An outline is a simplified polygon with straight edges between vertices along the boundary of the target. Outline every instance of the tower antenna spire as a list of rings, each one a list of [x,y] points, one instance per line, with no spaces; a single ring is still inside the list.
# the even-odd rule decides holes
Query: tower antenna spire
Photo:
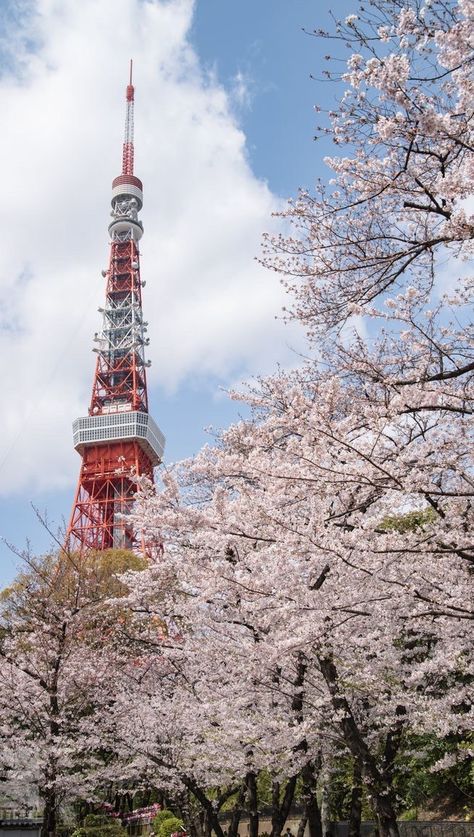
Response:
[[[97,360],[88,415],[79,417],[73,424],[74,445],[81,457],[81,468],[66,540],[66,549],[81,552],[117,548],[140,549],[140,538],[135,531],[131,514],[141,476],[153,481],[154,467],[161,461],[165,439],[148,411],[146,371],[150,363],[145,357],[149,340],[142,309],[142,288],[146,282],[141,282],[139,243],[143,234],[143,226],[139,216],[143,203],[143,183],[133,172],[133,116],[134,88],[132,82],[132,62],[130,62],[129,84],[126,89],[126,118],[122,173],[112,181],[111,218],[108,228],[110,239],[109,267],[101,273],[106,278],[105,305],[98,310],[102,315],[102,328],[94,337]],[[151,548],[141,537],[141,549],[149,553]]]
[[[133,62],[131,58],[130,63],[129,83],[126,89],[126,115],[122,159],[122,175],[133,175],[134,169],[134,87],[132,82]]]

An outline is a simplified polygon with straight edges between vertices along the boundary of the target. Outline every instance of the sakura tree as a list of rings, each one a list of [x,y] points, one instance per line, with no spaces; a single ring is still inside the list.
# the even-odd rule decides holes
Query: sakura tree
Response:
[[[94,715],[94,695],[101,683],[104,688],[127,661],[126,647],[115,642],[117,623],[127,619],[117,606],[106,607],[109,599],[119,600],[125,589],[113,573],[143,566],[143,560],[129,553],[92,554],[84,558],[62,552],[39,559],[24,554],[27,566],[3,593],[0,605],[0,702],[2,719],[0,737],[3,752],[4,792],[20,805],[29,795],[43,811],[43,831],[45,835],[55,835],[61,803],[92,794],[91,771],[99,757],[80,736],[81,717]]]
[[[382,824],[395,829],[389,798],[391,763],[404,728],[450,731],[469,721],[454,710],[469,699],[461,675],[469,657],[469,636],[466,627],[469,576],[455,546],[440,551],[437,539],[447,536],[431,514],[426,514],[426,466],[422,461],[418,493],[413,459],[426,440],[414,434],[404,415],[397,435],[397,412],[379,412],[365,395],[327,375],[315,382],[283,378],[267,381],[253,403],[266,417],[231,429],[223,437],[221,448],[204,451],[184,472],[184,501],[170,475],[167,490],[154,501],[145,500],[141,523],[156,536],[158,530],[167,545],[163,561],[171,562],[180,584],[196,662],[209,654],[215,663],[201,675],[209,680],[209,671],[234,672],[233,702],[225,704],[231,727],[240,731],[249,720],[236,699],[257,691],[272,696],[261,721],[260,741],[274,710],[282,719],[279,698],[300,697],[300,724],[278,725],[278,744],[265,751],[266,767],[274,764],[279,749],[283,776],[294,775],[320,751],[324,717],[326,738],[341,736],[361,766]],[[418,525],[398,526],[404,507],[412,508],[421,496],[423,504]],[[442,687],[447,678],[452,681],[449,691]],[[400,441],[391,452],[391,438]]]
[[[121,685],[116,684],[113,699],[106,700],[102,719],[93,718],[89,730],[86,718],[83,729],[94,750],[101,743],[117,756],[110,765],[110,774],[123,779],[134,777],[136,787],[145,782],[156,788],[179,808],[188,826],[193,829],[193,811],[198,806],[204,816],[200,832],[224,834],[218,815],[223,804],[232,799],[233,814],[229,834],[236,835],[241,812],[245,810],[251,814],[251,834],[258,834],[258,777],[261,770],[270,770],[286,781],[280,788],[275,781],[272,792],[274,833],[281,834],[293,798],[302,760],[300,750],[305,739],[303,705],[300,694],[306,670],[300,663],[285,692],[262,690],[256,677],[258,631],[243,623],[241,616],[213,621],[213,643],[207,641],[211,600],[204,604],[194,581],[195,568],[188,564],[178,574],[171,549],[157,563],[128,581],[131,591],[127,601],[136,621],[127,627],[127,641],[135,645],[134,669],[123,669]],[[307,766],[305,777],[308,792],[313,779]],[[229,638],[233,636],[235,653],[229,657]],[[312,806],[318,809],[315,792],[312,797]],[[102,783],[108,772],[102,771]]]
[[[157,498],[144,497],[137,517],[147,535],[164,540],[163,564],[172,570],[181,594],[179,609],[189,632],[183,640],[197,658],[213,657],[221,672],[234,672],[234,688],[242,701],[224,702],[230,727],[246,723],[237,672],[247,694],[271,695],[278,715],[279,700],[299,695],[301,718],[278,731],[284,754],[280,775],[291,776],[315,760],[333,736],[350,751],[371,797],[381,835],[398,835],[392,776],[397,749],[407,730],[460,734],[468,727],[471,702],[466,674],[472,653],[468,630],[473,617],[469,594],[472,568],[472,496],[473,333],[470,312],[473,287],[462,260],[472,255],[473,222],[468,200],[472,190],[472,2],[374,2],[337,26],[335,34],[317,33],[350,46],[342,103],[325,130],[348,155],[329,159],[333,180],[299,196],[284,214],[295,227],[293,237],[267,238],[266,264],[281,273],[291,295],[290,314],[305,323],[316,359],[294,374],[281,374],[261,382],[243,397],[254,409],[253,419],[229,429],[219,443],[165,478],[165,491]],[[261,741],[274,708],[272,703],[262,719]],[[275,765],[276,747],[265,752],[266,766]]]

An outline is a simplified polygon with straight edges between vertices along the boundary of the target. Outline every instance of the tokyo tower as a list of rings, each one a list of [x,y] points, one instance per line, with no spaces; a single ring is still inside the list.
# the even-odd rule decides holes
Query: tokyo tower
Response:
[[[102,275],[107,279],[105,306],[98,311],[102,314],[102,329],[95,337],[97,359],[88,416],[76,419],[73,424],[73,445],[82,458],[79,479],[66,539],[67,548],[71,551],[102,550],[113,548],[134,548],[135,538],[128,518],[137,488],[137,478],[145,476],[153,481],[153,468],[161,461],[165,438],[148,412],[146,369],[150,364],[145,357],[147,323],[143,320],[141,288],[146,284],[140,279],[139,244],[144,228],[137,216],[143,205],[143,184],[134,174],[134,151],[133,132],[134,88],[132,82],[132,62],[130,62],[130,77],[126,92],[126,116],[122,160],[122,173],[112,181],[112,219],[108,229],[111,241],[109,267]]]

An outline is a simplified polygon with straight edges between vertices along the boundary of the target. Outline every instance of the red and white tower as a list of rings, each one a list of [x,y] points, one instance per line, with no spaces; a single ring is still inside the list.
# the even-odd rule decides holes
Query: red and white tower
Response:
[[[131,61],[129,84],[126,89],[126,117],[122,161],[122,173],[112,183],[112,220],[108,228],[111,240],[109,268],[102,273],[107,279],[105,307],[98,310],[103,316],[101,332],[95,335],[97,359],[88,417],[77,418],[73,424],[74,446],[82,458],[79,480],[67,534],[67,546],[70,551],[98,550],[134,547],[135,541],[131,526],[127,519],[137,487],[137,477],[145,476],[153,481],[153,468],[161,461],[165,438],[148,412],[146,369],[150,364],[145,357],[147,323],[143,320],[141,290],[144,284],[140,279],[139,242],[143,234],[143,224],[137,217],[143,203],[143,184],[134,174],[133,114],[134,98]]]

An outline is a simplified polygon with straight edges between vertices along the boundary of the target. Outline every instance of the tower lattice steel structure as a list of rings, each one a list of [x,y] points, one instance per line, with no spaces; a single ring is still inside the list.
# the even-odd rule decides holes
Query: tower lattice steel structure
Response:
[[[135,544],[133,530],[127,518],[132,506],[138,477],[145,476],[153,481],[153,468],[161,461],[165,438],[148,412],[146,369],[150,364],[145,358],[147,324],[142,315],[142,288],[145,283],[140,279],[139,243],[143,233],[143,225],[137,216],[143,205],[143,184],[134,174],[134,92],[131,61],[129,83],[126,89],[126,116],[122,160],[122,172],[112,183],[112,219],[108,229],[111,241],[109,268],[102,273],[107,280],[105,307],[98,310],[102,315],[102,330],[95,335],[97,359],[88,416],[76,419],[73,424],[74,447],[82,457],[79,479],[67,535],[68,550],[102,550],[110,548],[132,548]]]

